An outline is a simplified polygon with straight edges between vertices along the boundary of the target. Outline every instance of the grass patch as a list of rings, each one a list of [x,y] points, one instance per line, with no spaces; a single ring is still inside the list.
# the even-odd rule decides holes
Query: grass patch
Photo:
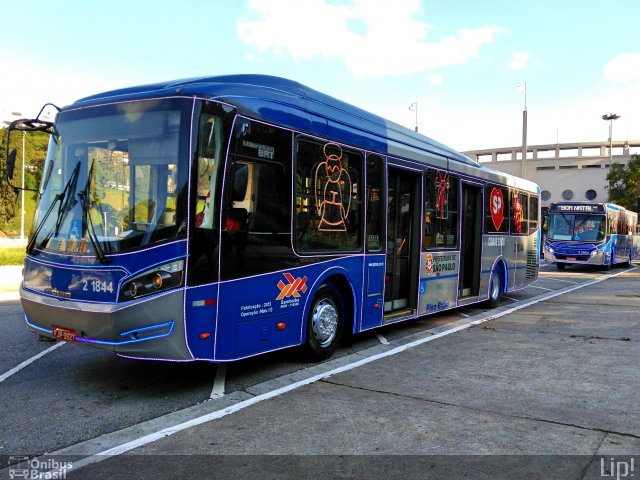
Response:
[[[16,265],[20,265],[24,264],[25,253],[25,249],[24,245],[19,247],[3,247],[0,251],[0,266]]]
[[[8,222],[0,226],[0,228],[8,237],[18,237],[20,233],[21,218],[20,214],[21,200],[19,196],[16,205],[16,216],[14,217]],[[25,236],[29,235],[31,229],[36,203],[35,199],[31,192],[25,192],[25,217],[24,232]]]

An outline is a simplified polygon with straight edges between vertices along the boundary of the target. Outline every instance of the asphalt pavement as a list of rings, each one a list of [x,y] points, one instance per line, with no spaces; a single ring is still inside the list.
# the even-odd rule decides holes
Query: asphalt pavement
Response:
[[[134,441],[130,431],[121,444],[112,437],[95,439],[90,447],[79,445],[51,454],[55,462],[71,462],[72,468],[59,470],[68,478],[303,478],[617,478],[632,478],[640,474],[640,268],[617,268],[586,283],[573,283],[571,269],[562,273],[566,288],[437,328],[374,347],[253,386],[194,407],[203,411],[169,427],[154,429],[152,425],[140,426]],[[101,441],[105,445],[100,455],[82,456],[83,447],[92,452]]]
[[[173,478],[177,476],[199,478],[622,478],[640,475],[640,397],[639,393],[640,349],[640,269],[618,269],[584,285],[572,285],[570,273],[566,276],[567,287],[515,308],[501,307],[450,334],[423,333],[328,365],[329,373],[312,378],[269,381],[228,398],[225,407],[161,432],[140,432],[140,439],[103,452],[108,456],[93,457],[83,469],[71,470],[67,478]]]

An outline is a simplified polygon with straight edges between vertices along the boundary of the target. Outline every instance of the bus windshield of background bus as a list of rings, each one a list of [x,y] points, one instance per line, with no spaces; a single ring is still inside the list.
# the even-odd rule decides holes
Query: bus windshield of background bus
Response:
[[[604,241],[606,236],[605,232],[606,220],[605,215],[581,214],[551,214],[549,217],[549,223],[548,240],[566,240],[595,242]]]
[[[155,100],[86,108],[59,113],[50,141],[41,188],[41,195],[34,219],[34,247],[73,254],[122,251],[177,237],[185,233],[186,204],[187,164],[179,161],[181,145],[185,143],[191,104],[184,100]]]

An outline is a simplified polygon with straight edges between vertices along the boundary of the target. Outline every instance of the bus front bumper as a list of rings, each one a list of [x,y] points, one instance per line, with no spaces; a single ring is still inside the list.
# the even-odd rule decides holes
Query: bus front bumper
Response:
[[[43,296],[21,287],[20,292],[27,327],[31,332],[72,343],[77,343],[111,351],[124,356],[164,360],[189,360],[193,359],[186,345],[183,317],[184,290],[179,290],[156,297],[151,302],[144,298],[139,301],[122,304],[107,304],[91,303]]]
[[[558,254],[552,253],[547,249],[544,250],[544,259],[551,263],[558,263],[575,264],[601,266],[608,263],[609,258],[606,252],[598,253],[594,255],[582,255]]]

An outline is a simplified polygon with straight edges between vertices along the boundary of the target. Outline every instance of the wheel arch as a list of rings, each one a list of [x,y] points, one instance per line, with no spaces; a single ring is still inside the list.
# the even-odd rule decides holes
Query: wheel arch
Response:
[[[507,293],[508,285],[508,269],[504,257],[498,257],[494,262],[491,271],[490,275],[492,275],[494,271],[499,271],[501,275],[502,282],[501,283],[501,287],[502,293]],[[488,290],[490,287],[490,281],[489,283]]]
[[[339,295],[342,302],[343,313],[345,322],[345,333],[354,333],[355,325],[357,325],[356,318],[356,296],[353,286],[346,276],[340,273],[334,273],[325,279],[323,283],[336,290]]]
[[[301,339],[304,343],[304,332],[306,331],[308,319],[312,301],[316,294],[322,287],[326,285],[334,289],[339,296],[342,304],[344,323],[344,333],[350,334],[355,333],[355,329],[357,324],[356,320],[357,304],[357,296],[354,288],[348,277],[349,271],[343,268],[334,268],[323,272],[312,285],[304,307],[303,320],[301,327]]]

